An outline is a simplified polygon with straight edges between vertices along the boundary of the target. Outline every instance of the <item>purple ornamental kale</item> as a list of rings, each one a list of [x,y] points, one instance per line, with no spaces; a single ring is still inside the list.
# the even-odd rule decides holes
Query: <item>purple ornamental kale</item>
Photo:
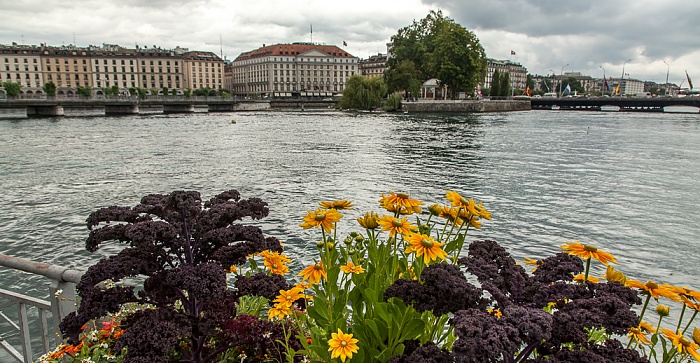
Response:
[[[454,332],[458,337],[453,346],[453,353],[458,363],[493,363],[502,362],[504,357],[513,357],[515,353],[520,347],[519,331],[510,324],[500,322],[498,318],[478,309],[459,310],[450,321],[455,328]]]
[[[388,363],[453,363],[455,360],[454,356],[448,351],[441,349],[433,343],[429,342],[424,345],[419,346],[416,341],[404,341],[405,349],[403,354],[392,357],[389,359]]]
[[[153,194],[143,197],[140,204],[133,207],[107,207],[94,212],[86,219],[90,233],[86,241],[86,250],[95,251],[105,242],[115,241],[129,245],[114,256],[103,259],[88,269],[76,288],[82,300],[77,312],[69,315],[61,324],[61,330],[71,343],[77,343],[82,325],[88,321],[118,311],[124,303],[149,304],[154,309],[145,309],[130,316],[125,323],[124,335],[118,341],[118,347],[129,347],[124,363],[143,362],[166,362],[169,354],[182,347],[182,342],[188,342],[187,349],[179,352],[180,362],[209,362],[216,359],[217,354],[231,347],[230,343],[221,340],[216,346],[209,342],[221,332],[221,325],[235,317],[235,300],[244,293],[228,291],[225,272],[231,265],[244,263],[247,255],[267,250],[282,251],[280,241],[273,237],[265,237],[259,227],[232,224],[247,217],[259,219],[269,215],[267,203],[258,198],[242,199],[236,190],[228,190],[203,203],[200,193],[195,191],[175,191],[167,195]],[[136,295],[134,287],[114,286],[101,287],[105,280],[119,281],[135,277],[143,278],[143,287]],[[259,285],[240,283],[243,289],[255,287],[258,293],[287,286],[277,281],[258,279]]]
[[[384,296],[385,300],[395,296],[408,304],[412,304],[417,311],[422,312],[430,309],[435,315],[439,316],[445,313],[472,308],[485,308],[487,301],[481,297],[483,291],[467,281],[462,271],[456,265],[442,264],[436,264],[426,267],[421,274],[421,283],[412,280],[400,279],[386,289]]]

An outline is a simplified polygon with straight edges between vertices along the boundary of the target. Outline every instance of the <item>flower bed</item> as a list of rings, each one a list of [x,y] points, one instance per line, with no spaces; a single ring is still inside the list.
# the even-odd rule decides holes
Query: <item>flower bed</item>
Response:
[[[428,205],[401,193],[389,193],[378,200],[382,213],[368,212],[357,217],[356,230],[343,235],[338,228],[354,205],[346,200],[324,202],[303,217],[302,228],[319,230],[316,261],[295,275],[289,269],[290,260],[277,237],[265,236],[260,228],[239,223],[246,218],[259,219],[269,215],[267,204],[258,198],[243,199],[232,189],[204,202],[197,191],[178,191],[165,195],[147,195],[134,207],[108,207],[92,213],[86,221],[90,232],[85,248],[94,252],[106,241],[126,244],[122,251],[91,266],[77,287],[81,299],[78,311],[67,317],[60,326],[67,342],[41,358],[39,362],[346,362],[680,362],[699,359],[700,329],[690,327],[700,308],[700,293],[688,288],[632,280],[609,265],[617,262],[612,254],[575,241],[562,245],[564,252],[538,260],[527,260],[534,267],[530,273],[493,240],[466,242],[467,231],[492,218],[484,205],[450,190],[446,194],[446,205]],[[681,311],[677,322],[668,322],[669,307],[662,303],[650,308],[650,300],[670,303]],[[591,275],[592,262],[609,266],[601,280]],[[122,283],[128,278],[143,282],[138,288]],[[649,320],[648,310],[656,310],[657,316]]]

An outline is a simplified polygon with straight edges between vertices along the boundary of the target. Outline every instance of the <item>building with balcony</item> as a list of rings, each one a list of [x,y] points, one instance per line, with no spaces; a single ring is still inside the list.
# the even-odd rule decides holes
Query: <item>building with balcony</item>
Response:
[[[383,77],[385,71],[387,66],[387,62],[388,56],[384,54],[379,53],[379,54],[370,56],[369,58],[365,59],[359,61],[359,73],[364,76],[369,77]]]
[[[490,58],[487,58],[487,74],[482,88],[491,88],[491,82],[495,71],[498,70],[501,75],[509,73],[511,85],[512,89],[524,90],[526,88],[527,76],[527,69],[519,63],[516,63],[509,60],[498,60]]]
[[[22,84],[21,93],[24,95],[44,94],[42,89],[44,82],[41,61],[41,48],[34,46],[18,45],[14,43],[10,46],[0,45],[0,84],[6,82],[12,82]]]
[[[245,97],[268,96],[276,97],[297,95],[302,96],[330,96],[342,92],[349,77],[359,73],[359,63],[357,58],[336,46],[311,43],[293,43],[266,46],[240,54],[231,64],[232,79],[230,83],[230,90],[233,95]]]

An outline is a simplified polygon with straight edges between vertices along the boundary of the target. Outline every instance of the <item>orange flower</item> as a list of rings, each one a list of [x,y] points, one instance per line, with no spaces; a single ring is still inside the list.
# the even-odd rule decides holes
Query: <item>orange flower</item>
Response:
[[[437,242],[432,237],[417,233],[411,233],[406,238],[407,243],[410,245],[405,251],[407,253],[416,252],[416,257],[424,256],[424,261],[426,264],[433,260],[437,260],[439,258],[445,260],[447,256],[446,252],[440,248],[445,244],[443,243]]]
[[[421,213],[420,205],[424,204],[423,202],[413,199],[409,198],[408,194],[404,193],[398,193],[394,194],[391,190],[388,196],[382,194],[382,198],[379,200],[380,206],[391,212],[399,212],[400,214],[404,214]]]
[[[686,354],[692,356],[695,360],[700,361],[700,354],[697,352],[698,346],[697,344],[686,337],[679,331],[676,333],[668,329],[662,328],[660,330],[672,343],[676,347],[678,354]]]
[[[598,261],[607,266],[609,262],[616,263],[617,262],[614,256],[607,252],[602,251],[591,245],[584,245],[574,239],[574,243],[568,242],[560,247],[569,254],[577,256],[585,260],[592,258]]]
[[[293,305],[294,301],[304,298],[304,296],[302,293],[303,289],[298,288],[294,287],[288,290],[279,290],[280,293],[274,301],[276,305],[290,307]]]
[[[629,287],[641,289],[643,294],[651,295],[654,299],[658,301],[659,295],[670,299],[674,301],[681,301],[678,295],[664,287],[659,285],[652,281],[648,281],[644,284],[638,281],[634,280],[627,280],[627,286]]]
[[[307,215],[303,218],[304,222],[299,225],[303,228],[306,229],[317,227],[322,227],[326,233],[330,233],[334,228],[334,224],[339,221],[342,216],[337,210],[333,209],[322,210],[317,208],[315,211],[307,211]]]
[[[417,227],[412,224],[408,222],[406,217],[399,219],[392,216],[386,215],[382,217],[376,222],[383,228],[381,230],[390,231],[389,236],[392,237],[398,234],[404,235],[408,233],[412,230],[417,230]]]
[[[268,320],[272,320],[276,318],[282,319],[289,315],[291,315],[291,308],[284,305],[275,304],[273,307],[268,310]]]
[[[320,207],[324,209],[331,209],[342,210],[346,209],[349,210],[353,208],[353,205],[351,201],[345,200],[336,200],[334,201],[324,201],[320,203]]]
[[[477,217],[482,217],[488,220],[491,220],[491,212],[487,211],[483,206],[483,201],[477,204],[475,199],[468,199],[462,196],[455,191],[447,191],[446,195],[446,199],[451,202],[451,206],[460,208]]]
[[[348,261],[346,265],[342,266],[340,266],[340,268],[344,273],[348,274],[352,273],[355,274],[359,274],[364,272],[365,270],[360,266],[354,265],[354,263],[350,261]]]
[[[311,284],[316,284],[320,282],[321,278],[327,279],[327,275],[322,262],[320,262],[313,265],[307,267],[300,272],[297,276],[302,276],[303,281],[308,279]]]
[[[374,212],[368,212],[362,217],[357,218],[358,223],[364,228],[369,229],[375,229],[379,226],[378,223],[379,216]]]
[[[582,283],[584,282],[584,274],[579,274],[575,276],[574,277],[574,281],[576,281]],[[592,276],[588,276],[588,282],[595,283],[599,283],[600,280],[597,278]]]
[[[277,252],[263,251],[262,255],[264,259],[264,266],[270,270],[274,274],[282,275],[286,274],[290,270],[286,264],[291,262],[290,258],[284,255]]]
[[[332,338],[328,342],[329,347],[328,351],[332,352],[331,353],[331,359],[339,357],[343,363],[346,358],[352,358],[353,353],[357,353],[359,351],[359,347],[357,345],[358,339],[354,339],[352,334],[346,334],[342,332],[340,328],[338,328],[338,333],[332,333]]]
[[[625,285],[627,280],[626,276],[621,272],[619,271],[615,271],[615,270],[612,266],[608,265],[606,270],[606,274],[602,277],[611,282],[617,282],[622,284]]]

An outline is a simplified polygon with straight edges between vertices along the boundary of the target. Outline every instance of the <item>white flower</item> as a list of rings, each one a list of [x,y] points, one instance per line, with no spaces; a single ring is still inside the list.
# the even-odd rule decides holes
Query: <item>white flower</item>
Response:
[[[84,359],[80,362],[83,363],[94,363],[94,361],[89,357]]]
[[[103,343],[100,344],[100,348],[108,348],[109,346],[108,344],[103,342]]]

